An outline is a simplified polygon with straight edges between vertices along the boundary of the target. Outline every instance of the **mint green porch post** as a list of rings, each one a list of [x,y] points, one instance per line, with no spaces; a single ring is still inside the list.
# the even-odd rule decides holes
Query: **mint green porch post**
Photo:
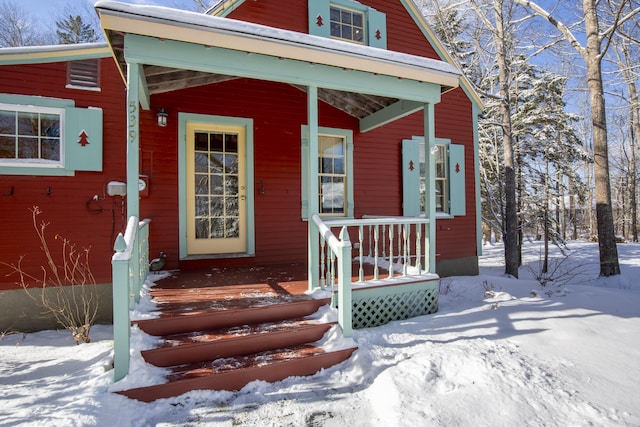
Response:
[[[424,124],[425,148],[425,213],[429,221],[427,225],[425,256],[425,269],[430,273],[436,273],[436,210],[435,187],[435,157],[431,150],[435,147],[435,125],[434,104],[428,103],[424,105]]]
[[[314,214],[319,213],[318,177],[318,90],[317,86],[309,86],[307,92],[307,96],[309,144],[308,179],[308,268],[308,282],[309,290],[319,287],[319,234],[312,217]]]
[[[139,203],[138,190],[139,168],[139,84],[142,71],[142,67],[140,64],[127,62],[127,67],[127,217],[134,216],[139,217]]]

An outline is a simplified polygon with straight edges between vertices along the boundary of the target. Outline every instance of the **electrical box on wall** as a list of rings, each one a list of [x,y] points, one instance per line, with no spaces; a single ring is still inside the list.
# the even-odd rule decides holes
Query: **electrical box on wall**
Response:
[[[126,194],[126,183],[118,181],[110,181],[107,185],[107,194],[110,196],[125,196]]]

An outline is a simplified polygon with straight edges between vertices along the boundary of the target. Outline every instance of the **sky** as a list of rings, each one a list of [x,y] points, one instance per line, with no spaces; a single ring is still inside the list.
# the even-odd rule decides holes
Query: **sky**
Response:
[[[276,383],[252,382],[239,391],[196,391],[146,404],[128,399],[112,391],[162,381],[163,369],[145,365],[137,350],[151,348],[156,340],[133,327],[132,372],[123,381],[112,384],[112,326],[98,325],[91,329],[91,343],[75,346],[68,331],[48,331],[0,336],[0,427],[135,426],[353,426],[449,426],[464,427],[491,426],[563,427],[568,426],[636,427],[640,425],[640,267],[640,244],[618,244],[622,276],[598,280],[598,243],[568,242],[568,257],[561,269],[574,272],[565,277],[568,283],[542,286],[531,278],[538,269],[541,242],[526,242],[520,280],[504,277],[503,245],[485,245],[480,262],[480,275],[445,278],[441,281],[438,313],[354,331],[353,339],[358,348],[349,360],[309,377],[292,377]],[[146,292],[154,283],[147,281],[142,301],[133,314],[152,316],[153,305]],[[555,264],[561,258],[557,250],[551,251]]]

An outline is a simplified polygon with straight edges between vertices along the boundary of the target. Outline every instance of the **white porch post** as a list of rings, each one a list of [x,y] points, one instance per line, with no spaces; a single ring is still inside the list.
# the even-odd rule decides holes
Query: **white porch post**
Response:
[[[424,124],[425,146],[425,213],[430,222],[427,224],[425,258],[425,269],[430,273],[436,273],[436,210],[435,187],[435,158],[431,150],[435,147],[435,125],[434,104],[424,104]]]
[[[138,190],[139,168],[139,85],[142,68],[140,64],[127,62],[127,67],[127,217],[135,216],[139,218],[139,203]]]
[[[318,175],[318,90],[317,86],[309,86],[307,92],[307,99],[309,140],[308,183],[308,281],[309,291],[319,286],[319,233],[311,216],[319,212]]]

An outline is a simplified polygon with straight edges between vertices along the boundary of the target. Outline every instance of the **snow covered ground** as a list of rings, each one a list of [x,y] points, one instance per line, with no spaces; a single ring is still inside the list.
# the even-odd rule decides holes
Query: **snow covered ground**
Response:
[[[571,241],[568,261],[561,266],[562,271],[573,269],[566,286],[548,285],[544,288],[531,279],[538,266],[540,243],[532,242],[526,245],[526,266],[520,270],[520,281],[503,277],[502,246],[485,247],[480,276],[442,279],[439,313],[397,322],[380,327],[356,331],[353,337],[359,348],[348,362],[308,377],[288,379],[276,384],[253,382],[238,392],[198,391],[148,404],[133,401],[110,392],[122,386],[112,384],[113,372],[109,370],[112,347],[110,326],[95,326],[91,332],[92,343],[75,347],[69,333],[60,331],[7,335],[0,340],[0,426],[208,426],[510,426],[640,426],[640,244],[619,244],[622,275],[612,279],[598,280],[597,244]],[[135,381],[157,374],[134,361]]]

